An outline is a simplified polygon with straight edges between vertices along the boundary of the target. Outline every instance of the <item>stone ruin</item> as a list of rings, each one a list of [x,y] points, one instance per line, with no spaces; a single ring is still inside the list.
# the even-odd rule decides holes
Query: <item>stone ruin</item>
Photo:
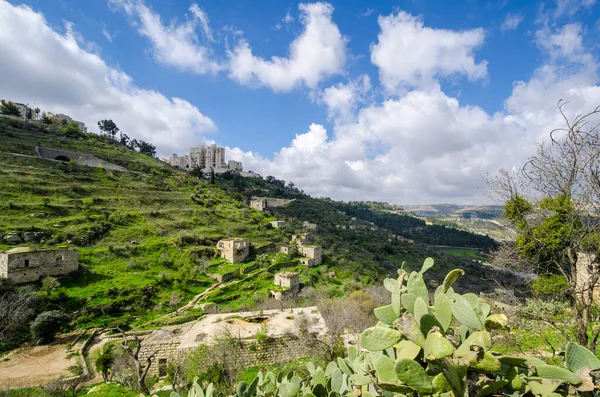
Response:
[[[292,238],[292,242],[294,242],[299,246],[305,245],[311,242],[311,235],[307,233],[302,233],[304,234],[293,235]]]
[[[289,256],[291,256],[297,253],[298,251],[297,247],[294,245],[282,245],[284,246],[280,246],[279,250],[280,252]]]
[[[246,259],[249,254],[249,250],[250,244],[248,239],[244,238],[230,238],[228,239],[221,240],[217,243],[217,247],[220,251],[220,256],[228,261],[233,264],[242,262]]]
[[[305,233],[292,236],[292,241],[296,243],[298,252],[302,254],[305,258],[300,260],[301,263],[307,266],[319,266],[322,262],[322,248],[318,246],[314,245],[308,245],[312,240],[311,234]]]
[[[201,345],[214,345],[224,337],[234,337],[238,342],[236,351],[232,352],[243,367],[262,365],[270,365],[286,361],[294,360],[311,355],[313,349],[311,341],[325,337],[329,331],[323,318],[316,307],[307,307],[281,310],[269,310],[258,312],[250,312],[210,314],[197,321],[156,330],[142,340],[139,360],[145,363],[148,356],[155,354],[148,374],[155,376],[164,377],[169,364],[182,359]],[[258,342],[256,335],[260,332],[267,337]]]
[[[275,221],[271,221],[270,223],[273,228],[277,228],[277,229],[286,227],[287,223],[288,222],[283,221],[279,221],[277,220]]]
[[[60,276],[69,274],[78,270],[78,251],[73,249],[63,248],[39,250],[34,250],[28,247],[18,247],[4,252],[0,252],[0,278],[8,279],[15,283],[24,283],[37,281],[41,278],[47,276]]]
[[[274,198],[266,197],[252,197],[250,200],[250,207],[257,211],[265,211],[266,209],[280,207],[284,207],[297,199]]]
[[[300,288],[299,277],[299,273],[289,271],[291,272],[282,272],[275,274],[274,279],[274,284],[280,288],[271,290],[271,294],[275,299],[280,300],[284,297],[288,295],[293,295],[299,292]]]

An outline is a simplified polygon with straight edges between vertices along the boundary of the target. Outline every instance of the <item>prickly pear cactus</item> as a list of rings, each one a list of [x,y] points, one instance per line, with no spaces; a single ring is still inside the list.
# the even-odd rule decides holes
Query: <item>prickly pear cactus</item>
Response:
[[[542,396],[595,395],[600,389],[600,360],[586,348],[573,343],[567,346],[564,366],[551,366],[537,358],[502,355],[491,351],[491,332],[506,325],[508,319],[502,314],[491,314],[490,305],[474,294],[457,294],[451,287],[465,271],[459,269],[451,270],[431,298],[422,275],[434,265],[433,259],[427,258],[419,272],[406,273],[404,263],[396,279],[389,278],[384,281],[384,286],[391,294],[391,304],[373,310],[379,325],[367,329],[360,335],[360,344],[365,351],[349,346],[347,356],[328,363],[325,367],[309,362],[304,370],[282,373],[260,372],[251,384],[240,381],[232,397],[373,397],[373,391],[384,397],[420,396],[427,395],[444,397],[489,396]],[[188,397],[221,397],[210,384],[205,390],[195,381],[188,393]],[[180,397],[176,392],[170,397]]]
[[[370,352],[366,357],[365,362],[374,364],[366,370],[372,378],[372,383],[379,389],[404,395],[464,396],[469,395],[519,395],[527,393],[534,395],[566,395],[570,387],[582,391],[589,390],[591,382],[590,371],[600,369],[600,361],[586,349],[574,344],[567,349],[567,363],[568,369],[525,358],[505,356],[492,352],[490,332],[507,325],[506,315],[490,313],[490,305],[472,293],[462,295],[455,292],[452,286],[465,271],[458,269],[452,270],[435,292],[431,300],[423,274],[434,265],[432,258],[427,258],[419,272],[414,271],[409,274],[402,268],[397,279],[386,279],[383,284],[392,294],[392,304],[375,309],[375,315],[381,322],[378,326],[365,329],[360,338],[361,346]],[[366,385],[363,377],[362,387]]]

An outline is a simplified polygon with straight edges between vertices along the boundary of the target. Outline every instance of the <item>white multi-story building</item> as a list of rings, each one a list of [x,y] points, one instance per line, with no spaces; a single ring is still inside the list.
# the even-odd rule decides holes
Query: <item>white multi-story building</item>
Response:
[[[209,146],[200,145],[197,147],[190,148],[189,154],[181,155],[173,154],[168,161],[170,165],[189,171],[199,167],[203,172],[208,172],[212,169],[217,173],[223,173],[229,171],[243,171],[242,163],[234,160],[229,160],[226,164],[225,157],[225,148],[213,144]]]

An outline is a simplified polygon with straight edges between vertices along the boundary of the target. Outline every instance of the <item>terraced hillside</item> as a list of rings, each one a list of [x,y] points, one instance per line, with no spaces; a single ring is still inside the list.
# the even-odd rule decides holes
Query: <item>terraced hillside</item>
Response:
[[[265,300],[274,287],[273,274],[284,269],[300,272],[300,283],[323,296],[340,296],[379,281],[392,274],[404,260],[418,267],[424,257],[431,255],[437,258],[441,274],[429,273],[432,279],[441,278],[449,268],[464,267],[471,278],[460,281],[474,290],[487,288],[486,273],[461,256],[439,254],[427,244],[435,229],[426,227],[418,219],[308,196],[299,190],[272,177],[247,179],[234,175],[223,175],[213,184],[176,170],[164,163],[100,136],[85,133],[76,138],[65,136],[58,127],[0,119],[0,251],[21,245],[42,248],[64,245],[79,248],[81,271],[66,278],[35,283],[35,313],[50,310],[61,310],[71,315],[68,329],[96,326],[147,327],[194,318],[202,313],[201,304],[215,303],[223,310],[236,310],[256,305]],[[302,221],[314,222],[318,229],[311,231],[315,245],[323,246],[323,265],[309,268],[300,264],[298,255],[290,257],[274,252],[257,253],[261,246],[289,244],[292,234],[306,231]],[[131,170],[123,172],[36,157],[36,145],[87,153]],[[227,237],[247,237],[255,249],[243,264],[227,265],[218,257],[216,242]],[[270,214],[254,211],[247,204],[252,195],[297,199],[289,205]],[[472,243],[472,249],[485,251],[490,245],[489,239],[448,229],[441,233],[459,244]],[[228,272],[235,273],[234,280],[221,283],[213,276]],[[268,223],[276,218],[288,221],[283,229],[275,229]],[[299,305],[315,298],[315,294],[301,294]]]
[[[27,131],[6,125],[0,138],[0,229],[0,250],[31,243],[39,248],[67,244],[80,248],[81,273],[60,281],[60,287],[53,290],[50,302],[76,314],[76,325],[107,325],[116,319],[122,324],[143,321],[168,311],[207,288],[214,282],[204,274],[204,268],[215,256],[215,242],[227,236],[248,237],[254,244],[282,241],[282,232],[268,228],[268,216],[253,211],[218,188],[174,170],[158,161],[120,145],[90,135],[74,140],[51,130]],[[36,144],[86,152],[130,169],[144,170],[142,172],[119,172],[32,157]]]

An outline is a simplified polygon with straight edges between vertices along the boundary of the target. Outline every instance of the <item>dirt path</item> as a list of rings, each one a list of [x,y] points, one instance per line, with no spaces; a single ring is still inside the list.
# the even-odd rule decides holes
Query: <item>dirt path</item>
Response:
[[[47,383],[60,377],[69,376],[73,375],[68,369],[69,366],[78,364],[77,357],[68,358],[66,351],[66,342],[74,340],[74,335],[66,338],[62,338],[51,345],[29,347],[9,355],[7,361],[0,361],[0,390],[10,388],[19,387],[34,386]]]

